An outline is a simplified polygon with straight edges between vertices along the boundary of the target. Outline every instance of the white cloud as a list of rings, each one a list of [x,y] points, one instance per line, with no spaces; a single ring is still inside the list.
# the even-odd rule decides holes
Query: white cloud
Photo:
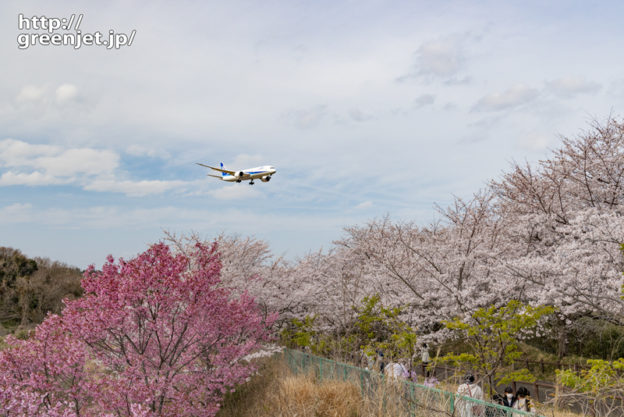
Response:
[[[84,186],[85,190],[104,192],[119,192],[134,197],[138,197],[155,194],[161,194],[167,191],[186,186],[188,183],[185,181],[172,181],[150,180],[130,181],[132,180],[103,180],[97,179],[90,182]]]
[[[262,213],[244,210],[234,207],[228,207],[226,213],[223,206],[206,206],[202,208],[189,208],[177,206],[148,207],[144,208],[130,208],[115,206],[95,206],[83,208],[63,208],[33,207],[29,204],[14,204],[6,207],[0,207],[0,224],[18,224],[27,223],[31,225],[48,226],[63,230],[73,229],[78,230],[106,230],[121,229],[127,230],[154,229],[160,231],[165,223],[171,229],[182,228],[209,232],[211,238],[224,231],[231,233],[252,234],[264,231],[266,226],[271,230],[298,233],[304,231],[315,233],[325,230],[338,230],[353,219],[347,216],[329,219],[323,216],[300,213],[289,214],[275,213]],[[295,246],[291,242],[290,247]]]
[[[251,155],[249,154],[238,154],[231,163],[225,166],[234,169],[244,169],[254,167],[254,166],[271,164],[271,162],[265,160],[262,155],[258,154]],[[214,165],[208,164],[214,166]]]
[[[60,148],[49,145],[34,145],[22,141],[11,139],[0,140],[0,166],[16,167],[25,165],[30,166],[33,160],[40,157],[51,156],[60,153]]]
[[[477,111],[498,111],[513,108],[529,102],[537,98],[539,94],[537,90],[529,87],[523,84],[518,84],[503,92],[490,94],[483,97],[476,103],[473,109]]]
[[[549,91],[562,98],[569,98],[581,94],[589,94],[598,92],[601,88],[601,85],[595,82],[589,81],[581,77],[564,77],[549,81],[546,84]]]
[[[56,155],[37,158],[32,161],[33,168],[42,168],[47,172],[55,176],[70,176],[79,174],[88,176],[106,174],[111,174],[119,167],[119,155],[114,152],[107,150],[84,148],[75,148],[62,151]]]
[[[56,95],[56,100],[58,104],[63,104],[76,99],[78,91],[77,87],[72,84],[62,84],[57,88],[55,93]]]
[[[372,201],[365,201],[355,206],[356,209],[364,209],[372,207],[373,205]]]
[[[463,59],[460,46],[458,41],[454,39],[442,39],[423,43],[418,50],[418,72],[421,74],[431,74],[442,77],[448,77],[457,73],[461,68]]]
[[[7,171],[0,176],[0,186],[22,185],[33,186],[40,186],[67,183],[71,181],[69,180],[60,178],[37,171],[26,173]]]
[[[65,83],[58,86],[54,91],[53,97],[46,86],[26,85],[21,88],[15,99],[17,103],[23,104],[30,103],[37,103],[50,104],[55,100],[57,104],[63,105],[78,99],[78,88],[73,84]]]
[[[60,146],[44,145],[33,145],[26,142],[12,139],[0,140],[0,166],[18,168],[22,171],[30,171],[29,174],[41,173],[43,175],[38,179],[47,178],[53,183],[66,180],[76,175],[85,176],[92,176],[106,174],[111,174],[119,167],[119,155],[109,150],[86,148],[76,148],[64,149]]]
[[[139,145],[134,144],[127,147],[125,151],[127,154],[135,156],[146,156],[154,158],[155,157],[160,157],[165,158],[169,157],[169,153],[159,150]]]
[[[26,223],[30,222],[33,218],[32,205],[28,203],[16,203],[4,207],[0,207],[0,223]]]
[[[31,102],[36,102],[41,101],[44,97],[45,92],[45,88],[32,85],[26,85],[21,89],[16,98],[16,101],[20,103]]]
[[[252,187],[256,186],[251,186],[247,184],[239,183],[241,184],[233,183],[220,188],[212,192],[211,191],[211,195],[217,199],[222,200],[237,200],[249,198],[256,198],[262,195]]]
[[[11,139],[0,140],[0,166],[11,167],[0,176],[0,186],[18,185],[37,186],[64,184],[74,184],[80,186],[85,190],[103,192],[117,192],[132,196],[143,196],[153,194],[159,194],[189,185],[187,181],[133,180],[121,180],[117,178],[120,164],[120,156],[112,150],[87,148],[73,148],[65,149],[59,146],[43,145],[33,145],[22,141]]]

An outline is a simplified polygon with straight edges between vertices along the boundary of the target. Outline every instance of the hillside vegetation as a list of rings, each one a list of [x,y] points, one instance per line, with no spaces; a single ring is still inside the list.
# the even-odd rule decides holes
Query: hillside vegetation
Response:
[[[29,328],[41,322],[48,312],[59,313],[63,307],[62,299],[67,298],[73,299],[82,295],[80,283],[82,276],[80,269],[43,258],[29,258],[16,249],[5,247],[0,247],[0,336],[19,328]]]

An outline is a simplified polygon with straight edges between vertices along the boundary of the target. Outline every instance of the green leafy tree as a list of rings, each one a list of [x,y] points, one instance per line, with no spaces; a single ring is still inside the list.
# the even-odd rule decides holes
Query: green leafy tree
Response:
[[[377,348],[382,350],[390,357],[412,357],[414,353],[417,339],[415,331],[408,325],[400,319],[401,308],[397,307],[392,308],[383,306],[378,295],[374,295],[369,297],[364,297],[359,307],[356,307],[357,315],[354,328],[359,348],[364,350],[367,353],[373,353]]]
[[[22,329],[32,328],[36,324],[42,322],[48,312],[59,314],[64,305],[62,300],[67,298],[72,299],[82,296],[82,289],[80,285],[82,275],[79,269],[43,258],[29,259],[18,250],[4,247],[0,247],[0,335],[7,330],[15,331],[18,326]]]
[[[317,316],[305,316],[302,321],[294,317],[284,330],[281,331],[282,340],[287,346],[292,347],[310,348],[314,353],[318,353],[318,348],[316,341],[318,333],[315,329],[314,324]]]
[[[536,378],[526,369],[508,371],[514,361],[522,355],[518,345],[519,340],[528,335],[538,326],[542,318],[554,312],[554,308],[549,306],[534,307],[513,299],[505,305],[499,307],[493,306],[478,309],[466,321],[459,318],[444,322],[447,328],[457,333],[459,337],[463,339],[470,349],[469,353],[455,354],[451,352],[440,359],[463,368],[471,368],[475,370],[488,382],[491,394],[494,381],[504,383],[514,380],[519,380],[531,382]]]
[[[354,360],[359,359],[352,355],[361,350],[368,354],[374,354],[376,350],[380,349],[384,351],[386,356],[392,358],[409,358],[414,354],[417,337],[413,329],[400,319],[401,309],[386,307],[381,304],[379,294],[362,298],[361,304],[353,307],[356,313],[354,321],[347,332],[332,335],[319,330],[316,316],[307,316],[301,320],[293,318],[281,333],[283,342],[290,347],[308,348],[312,353],[321,355]]]
[[[624,358],[621,357],[613,361],[597,359],[586,360],[589,368],[576,371],[569,369],[561,369],[556,371],[557,383],[570,389],[570,392],[560,393],[557,399],[558,402],[572,402],[585,412],[595,416],[602,415],[608,416],[613,415],[624,415]],[[619,247],[624,253],[624,243]],[[620,290],[624,293],[624,284]]]
[[[578,371],[561,369],[556,371],[558,384],[570,388],[570,392],[561,393],[557,398],[558,402],[572,403],[581,408],[585,414],[610,416],[624,415],[624,357],[614,361],[591,359],[587,361],[589,368]]]
[[[38,268],[35,261],[26,257],[18,250],[5,247],[0,247],[0,322],[7,327],[12,328],[25,321],[22,305],[23,298],[21,288],[31,275],[33,275]]]

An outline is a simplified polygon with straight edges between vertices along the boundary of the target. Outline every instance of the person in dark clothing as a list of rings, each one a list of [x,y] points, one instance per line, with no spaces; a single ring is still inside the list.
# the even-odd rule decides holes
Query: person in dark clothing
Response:
[[[383,374],[385,370],[385,366],[386,364],[384,360],[384,356],[382,351],[379,348],[377,351],[377,359],[376,370]]]
[[[507,407],[512,407],[513,403],[515,399],[513,394],[513,390],[511,386],[507,386],[506,388],[505,386],[503,397],[502,395],[501,400],[500,404],[501,404]]]
[[[515,398],[513,394],[513,390],[511,386],[505,387],[503,395],[497,393],[492,397],[494,403],[507,407],[511,408]],[[504,410],[499,408],[491,407],[487,407],[485,412],[486,417],[506,417],[510,415]]]

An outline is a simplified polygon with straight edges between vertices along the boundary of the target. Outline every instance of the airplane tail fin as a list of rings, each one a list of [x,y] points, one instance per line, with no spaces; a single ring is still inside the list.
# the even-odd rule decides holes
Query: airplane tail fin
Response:
[[[227,174],[225,172],[221,172],[222,177],[225,177]],[[221,161],[220,166],[223,170],[224,166],[222,162]]]

